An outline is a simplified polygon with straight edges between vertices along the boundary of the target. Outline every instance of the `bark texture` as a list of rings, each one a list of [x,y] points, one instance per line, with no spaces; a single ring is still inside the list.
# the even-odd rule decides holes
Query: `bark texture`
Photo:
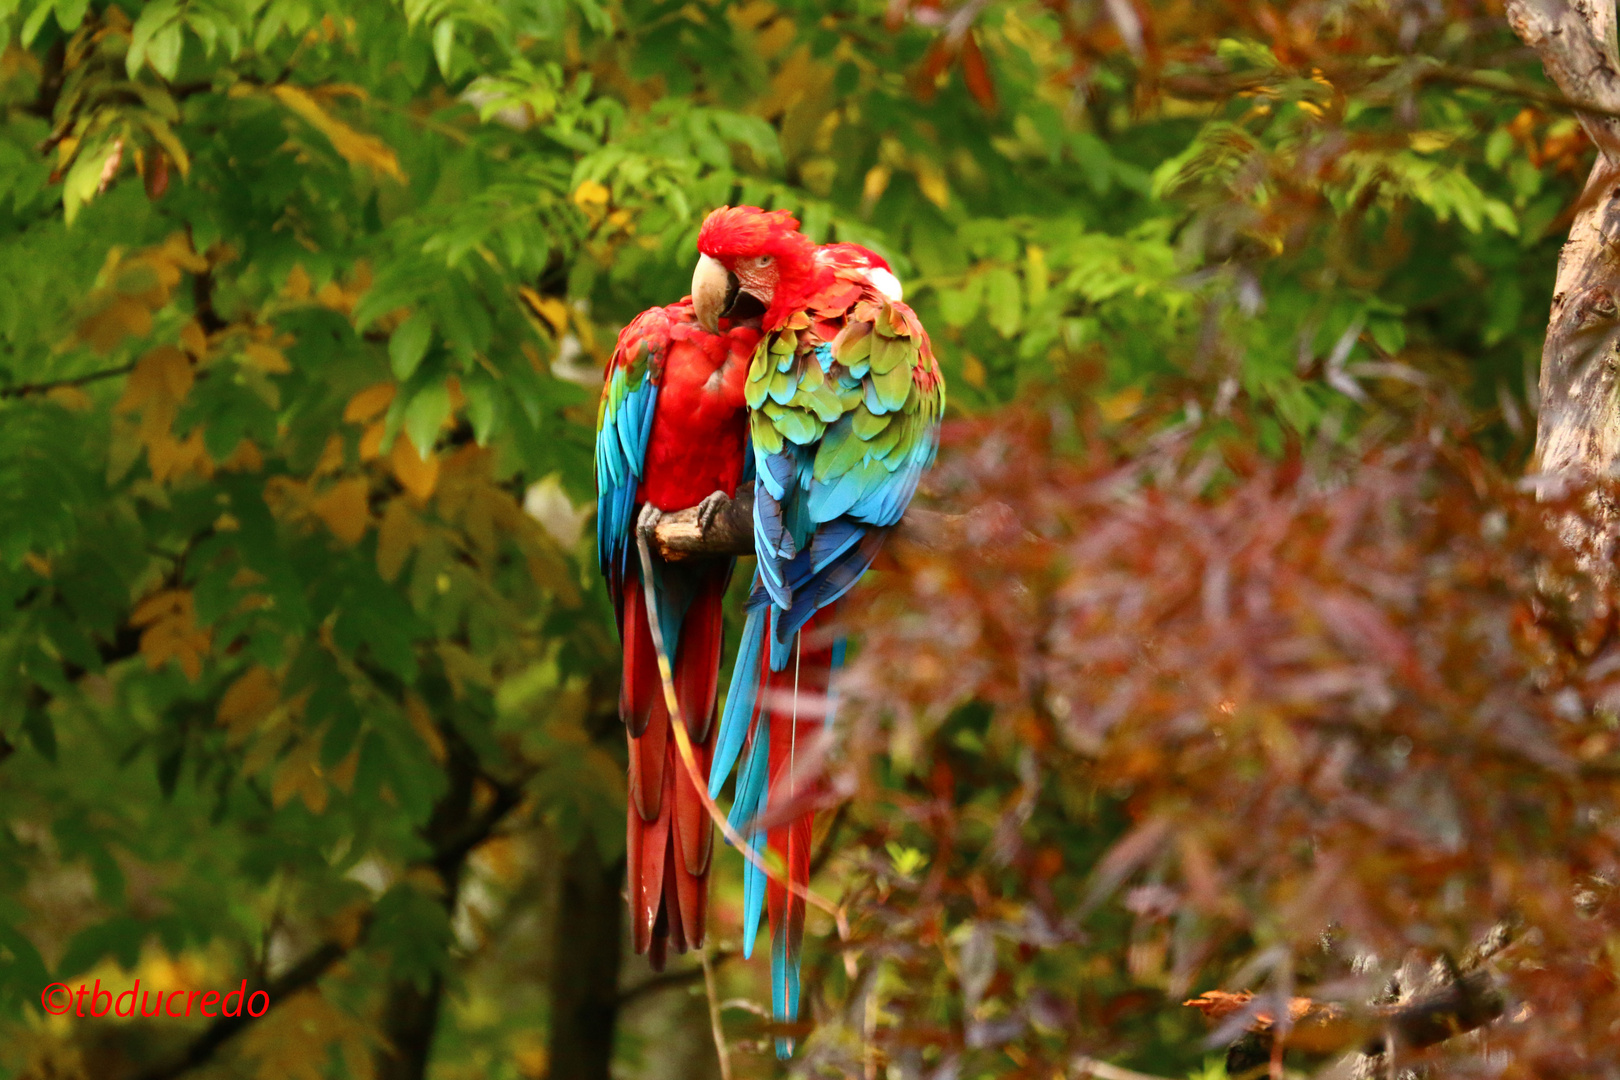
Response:
[[[1536,452],[1540,472],[1573,476],[1605,475],[1614,469],[1620,454],[1620,404],[1617,397],[1617,297],[1620,293],[1620,150],[1620,119],[1578,110],[1581,123],[1600,150],[1560,259],[1542,362]],[[1616,54],[1616,17],[1614,0],[1508,0],[1507,17],[1518,36],[1538,54],[1549,77],[1567,97],[1612,113],[1620,110],[1620,63]]]

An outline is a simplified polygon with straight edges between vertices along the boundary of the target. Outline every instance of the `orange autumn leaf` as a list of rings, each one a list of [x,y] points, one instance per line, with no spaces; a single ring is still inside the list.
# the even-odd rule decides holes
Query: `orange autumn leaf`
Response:
[[[300,87],[284,83],[272,87],[270,92],[286,107],[325,136],[339,154],[351,163],[363,166],[378,176],[387,176],[403,184],[406,179],[393,150],[378,137],[358,131],[326,111],[315,95]]]
[[[232,743],[239,743],[270,714],[280,699],[280,689],[274,675],[263,665],[255,665],[236,680],[221,697],[216,714],[218,722],[229,730]]]
[[[353,423],[364,423],[382,414],[392,402],[397,390],[396,384],[389,381],[374,384],[356,393],[345,406],[343,417],[345,421]]]
[[[363,477],[352,477],[334,483],[311,502],[310,508],[326,525],[333,534],[348,544],[357,543],[363,537],[370,522],[368,502],[369,486]]]
[[[395,439],[390,455],[390,462],[395,476],[408,493],[420,501],[424,501],[432,495],[437,484],[440,468],[439,458],[432,452],[424,459],[406,434],[402,433]]]
[[[391,499],[384,510],[378,527],[377,550],[378,573],[386,581],[392,581],[398,576],[411,552],[425,535],[426,530],[418,516],[405,499]]]
[[[188,590],[171,589],[152,594],[137,605],[129,618],[132,625],[144,628],[140,639],[139,650],[148,668],[155,671],[171,660],[175,661],[190,681],[195,682],[201,675],[203,661],[211,646],[211,632],[196,626],[192,593]]]
[[[268,374],[285,374],[291,371],[291,366],[282,352],[272,345],[260,342],[250,342],[243,346],[243,358],[255,368]]]

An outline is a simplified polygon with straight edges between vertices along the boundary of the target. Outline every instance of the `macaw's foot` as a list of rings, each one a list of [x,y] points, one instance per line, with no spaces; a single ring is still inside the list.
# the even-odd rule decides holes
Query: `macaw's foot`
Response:
[[[722,491],[716,490],[701,501],[697,506],[697,516],[700,533],[706,537],[712,524],[718,515],[728,508],[733,500]]]
[[[644,503],[636,524],[637,534],[651,545],[655,540],[655,532],[664,515],[662,511],[650,503]]]

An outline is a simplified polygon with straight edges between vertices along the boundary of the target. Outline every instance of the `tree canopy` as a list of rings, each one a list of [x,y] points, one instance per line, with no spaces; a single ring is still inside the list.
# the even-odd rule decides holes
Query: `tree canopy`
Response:
[[[19,1077],[604,1078],[719,1075],[709,1004],[733,1075],[1221,1077],[1241,1040],[1265,1076],[1388,1049],[1450,1075],[1611,1076],[1615,994],[1616,596],[1580,521],[1605,502],[1525,489],[1555,264],[1595,152],[1573,106],[1516,36],[1500,0],[611,0],[0,0],[0,1074]],[[951,383],[946,447],[921,502],[964,519],[940,544],[900,543],[848,618],[857,644],[827,762],[842,801],[818,855],[816,888],[843,916],[812,915],[800,1056],[780,1066],[769,1051],[764,970],[738,957],[739,860],[721,853],[708,976],[692,959],[659,976],[622,957],[623,743],[615,710],[619,649],[588,536],[596,389],[617,330],[639,310],[685,293],[703,213],[728,202],[792,209],[812,239],[865,243],[893,263]],[[269,1012],[238,1022],[44,1018],[47,983],[153,987],[269,990]],[[1435,992],[1458,993],[1427,1042],[1389,1017]]]

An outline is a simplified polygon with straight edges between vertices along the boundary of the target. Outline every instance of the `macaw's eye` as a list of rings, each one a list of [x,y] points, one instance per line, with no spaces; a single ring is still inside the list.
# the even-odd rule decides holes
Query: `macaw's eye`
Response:
[[[754,261],[756,267],[763,269],[771,265],[773,261],[773,257],[769,255],[763,255],[756,258]]]

